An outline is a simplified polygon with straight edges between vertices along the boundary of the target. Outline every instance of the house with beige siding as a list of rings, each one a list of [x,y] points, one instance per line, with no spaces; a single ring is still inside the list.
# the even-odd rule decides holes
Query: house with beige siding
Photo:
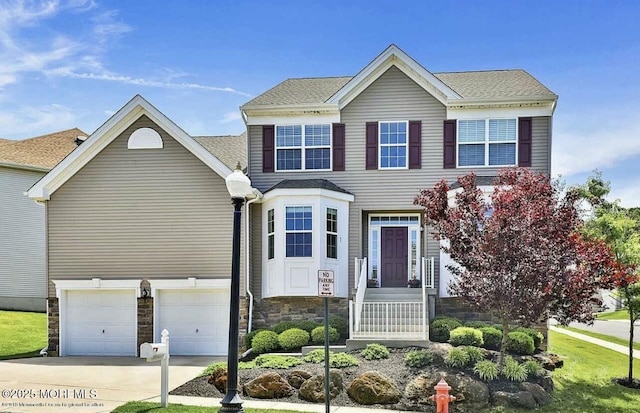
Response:
[[[171,332],[173,354],[226,354],[231,260],[232,205],[224,181],[239,160],[251,179],[255,191],[243,208],[240,326],[243,332],[286,320],[323,318],[322,301],[318,296],[318,271],[334,271],[336,296],[330,299],[330,312],[349,318],[351,339],[428,340],[428,323],[449,299],[446,286],[451,277],[445,267],[447,260],[423,223],[422,209],[412,203],[418,192],[444,178],[453,184],[459,176],[475,171],[489,190],[499,167],[524,166],[546,173],[550,171],[551,127],[557,96],[524,70],[432,73],[393,44],[352,77],[302,78],[285,80],[240,107],[247,132],[237,137],[191,137],[140,96],[136,96],[30,190],[29,196],[45,205],[47,217],[47,291],[49,315],[49,349],[63,354],[135,355],[140,342],[156,340],[164,327]]]
[[[162,328],[171,331],[172,355],[226,355],[228,320],[233,207],[223,179],[233,170],[208,150],[217,150],[229,164],[245,163],[245,136],[229,137],[191,137],[140,96],[136,96],[99,128],[74,152],[29,190],[28,196],[45,205],[47,220],[47,290],[49,321],[49,350],[60,355],[113,355],[136,356],[140,343],[159,341]]]
[[[549,174],[550,166],[552,117],[558,97],[525,70],[432,73],[396,46],[391,45],[353,77],[287,79],[243,105],[241,110],[247,126],[248,172],[255,187],[264,194],[262,200],[251,207],[251,289],[255,300],[253,320],[265,326],[283,319],[314,317],[322,302],[317,297],[317,270],[334,270],[337,296],[331,309],[350,317],[351,338],[400,339],[427,339],[428,323],[449,296],[446,287],[451,277],[445,266],[447,260],[423,223],[422,210],[412,203],[418,192],[444,178],[452,184],[461,176],[473,171],[490,185],[499,168],[514,166],[528,167]],[[419,288],[406,288],[413,278]]]
[[[40,179],[55,165],[77,147],[76,140],[86,135],[82,130],[76,128],[18,141],[0,139],[0,309],[44,312],[46,308],[45,209],[23,195],[32,185]]]

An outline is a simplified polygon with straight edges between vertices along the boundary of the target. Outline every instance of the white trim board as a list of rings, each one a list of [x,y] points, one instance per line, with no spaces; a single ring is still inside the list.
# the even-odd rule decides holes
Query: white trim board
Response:
[[[112,279],[106,280],[99,278],[94,278],[90,279],[55,280],[51,280],[54,284],[56,288],[56,297],[61,298],[61,292],[67,290],[97,290],[102,289],[106,290],[123,289],[135,289],[136,291],[137,297],[140,297],[141,289],[140,287],[142,279]]]
[[[154,279],[148,280],[151,288],[151,297],[155,297],[157,290],[170,289],[170,290],[181,289],[228,289],[231,285],[231,279],[229,278],[206,279],[191,277],[180,279]]]

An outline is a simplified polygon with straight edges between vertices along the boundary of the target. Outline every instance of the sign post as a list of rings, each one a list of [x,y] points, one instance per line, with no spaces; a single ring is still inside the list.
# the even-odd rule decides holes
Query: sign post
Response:
[[[330,413],[330,382],[329,359],[329,297],[335,296],[334,278],[334,274],[333,270],[318,270],[318,297],[324,297],[324,351],[325,375],[324,379],[325,389],[325,413]]]

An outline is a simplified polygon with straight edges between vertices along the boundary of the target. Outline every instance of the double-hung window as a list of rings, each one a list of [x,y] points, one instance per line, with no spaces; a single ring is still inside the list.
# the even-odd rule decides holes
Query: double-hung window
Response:
[[[286,257],[312,257],[312,207],[308,206],[287,206],[285,215],[286,239]]]
[[[331,208],[327,208],[326,213],[326,254],[327,258],[331,258],[338,259],[337,249],[338,251],[337,242],[338,237],[337,216],[337,209]]]
[[[319,125],[283,125],[275,127],[276,143],[276,166],[278,171],[295,170],[331,170],[331,127],[328,123]]]
[[[516,164],[517,128],[517,119],[511,119],[458,120],[458,166],[511,166]]]
[[[267,215],[267,223],[268,245],[268,259],[273,259],[275,256],[275,226],[274,213],[274,209],[269,209]]]
[[[408,121],[404,121],[398,122],[379,122],[379,165],[380,169],[407,169]]]

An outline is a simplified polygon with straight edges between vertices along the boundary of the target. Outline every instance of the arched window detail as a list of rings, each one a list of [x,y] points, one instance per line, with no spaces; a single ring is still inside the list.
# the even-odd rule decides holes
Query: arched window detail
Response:
[[[128,149],[159,149],[163,148],[163,142],[161,137],[158,132],[150,128],[139,128],[132,133],[128,141]]]

